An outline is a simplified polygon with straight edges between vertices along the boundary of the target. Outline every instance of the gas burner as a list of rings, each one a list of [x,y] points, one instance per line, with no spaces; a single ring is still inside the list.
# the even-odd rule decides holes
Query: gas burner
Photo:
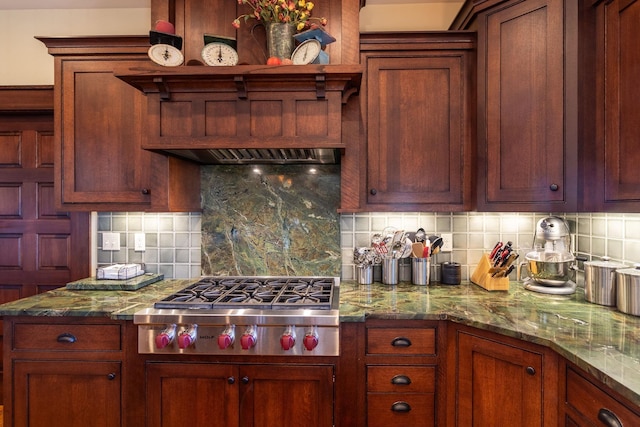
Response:
[[[331,309],[334,279],[330,278],[289,278],[285,277],[251,278],[226,278],[206,277],[193,284],[155,303],[154,307],[158,309],[190,309],[243,308],[273,309],[300,308]]]

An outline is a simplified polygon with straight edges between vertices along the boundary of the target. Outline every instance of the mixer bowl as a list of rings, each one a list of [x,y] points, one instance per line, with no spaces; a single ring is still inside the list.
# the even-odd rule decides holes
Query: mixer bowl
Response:
[[[565,285],[573,277],[575,270],[575,257],[570,253],[544,252],[530,252],[525,256],[528,273],[530,278],[541,285],[555,287],[560,287]]]

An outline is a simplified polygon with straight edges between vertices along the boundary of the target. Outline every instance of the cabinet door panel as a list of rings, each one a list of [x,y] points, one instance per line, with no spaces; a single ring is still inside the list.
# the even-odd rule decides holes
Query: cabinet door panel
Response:
[[[231,365],[176,363],[148,363],[146,368],[147,376],[147,427],[176,427],[181,426],[202,427],[214,425],[227,426],[238,426],[238,387],[237,368]]]
[[[485,425],[506,426],[544,426],[542,410],[543,389],[542,382],[542,355],[490,340],[460,332],[458,336],[459,359],[458,364],[458,399],[459,403],[458,414],[458,426],[481,426]]]
[[[368,129],[368,204],[390,204],[417,203],[463,205],[464,188],[463,157],[465,151],[461,148],[464,126],[461,122],[461,112],[464,108],[462,71],[464,64],[460,57],[441,58],[428,57],[424,58],[372,58],[367,61],[367,68],[369,87],[367,111]]]
[[[152,187],[149,169],[139,165],[151,165],[151,158],[154,154],[140,149],[142,115],[143,95],[112,75],[114,66],[133,67],[141,62],[108,58],[103,60],[93,59],[89,61],[71,60],[61,60],[61,77],[64,87],[62,91],[61,132],[60,164],[55,163],[56,168],[61,168],[61,184],[62,200],[66,203],[96,203],[101,202],[151,204],[150,195],[142,191]]]
[[[534,0],[523,2],[511,2],[505,7],[498,7],[482,16],[479,31],[479,163],[479,208],[487,210],[515,210],[548,209],[565,210],[575,208],[576,190],[575,167],[575,133],[566,114],[565,94],[572,92],[565,87],[566,64],[565,53],[565,32],[563,0]]]
[[[121,427],[121,371],[119,362],[55,361],[24,361],[18,360],[13,363],[13,381],[15,393],[13,413],[13,427],[84,427],[88,426],[103,427]]]
[[[334,397],[333,382],[333,366],[290,366],[253,365],[240,367],[242,378],[248,381],[242,384],[242,394],[240,402],[240,426],[245,427],[270,427],[293,426],[303,424],[310,427],[333,427],[333,401]]]
[[[605,185],[605,203],[632,202],[638,203],[640,199],[640,174],[637,169],[640,162],[640,151],[637,144],[640,133],[640,105],[638,101],[640,94],[640,87],[637,83],[640,60],[640,51],[638,47],[640,36],[636,29],[640,18],[640,1],[623,1],[617,0],[601,6],[605,9],[606,47],[603,51],[605,59],[604,81],[605,85],[605,139],[605,171],[604,175]]]

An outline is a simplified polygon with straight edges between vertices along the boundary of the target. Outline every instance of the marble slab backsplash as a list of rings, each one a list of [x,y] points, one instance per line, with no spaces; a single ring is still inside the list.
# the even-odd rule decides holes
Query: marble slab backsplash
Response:
[[[238,166],[203,166],[201,175],[202,199],[202,271],[204,275],[234,275],[339,276],[341,265],[339,226],[340,178],[338,165]]]

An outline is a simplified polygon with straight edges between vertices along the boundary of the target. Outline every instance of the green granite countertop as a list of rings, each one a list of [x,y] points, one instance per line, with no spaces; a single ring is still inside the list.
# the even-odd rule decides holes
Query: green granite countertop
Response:
[[[524,290],[521,283],[512,283],[509,291],[489,292],[473,284],[417,286],[406,284],[391,286],[381,284],[363,285],[342,281],[340,289],[340,314],[342,322],[360,322],[368,318],[446,320],[500,333],[509,336],[547,346],[592,374],[636,404],[640,406],[640,317],[623,314],[611,308],[585,302],[583,289],[579,287],[573,296],[558,296],[541,294]],[[159,299],[187,286],[193,280],[164,280],[135,291],[70,290],[63,288],[20,300],[0,305],[0,315],[9,316],[23,315],[32,316],[101,316],[116,319],[132,319],[134,313],[149,306]]]

